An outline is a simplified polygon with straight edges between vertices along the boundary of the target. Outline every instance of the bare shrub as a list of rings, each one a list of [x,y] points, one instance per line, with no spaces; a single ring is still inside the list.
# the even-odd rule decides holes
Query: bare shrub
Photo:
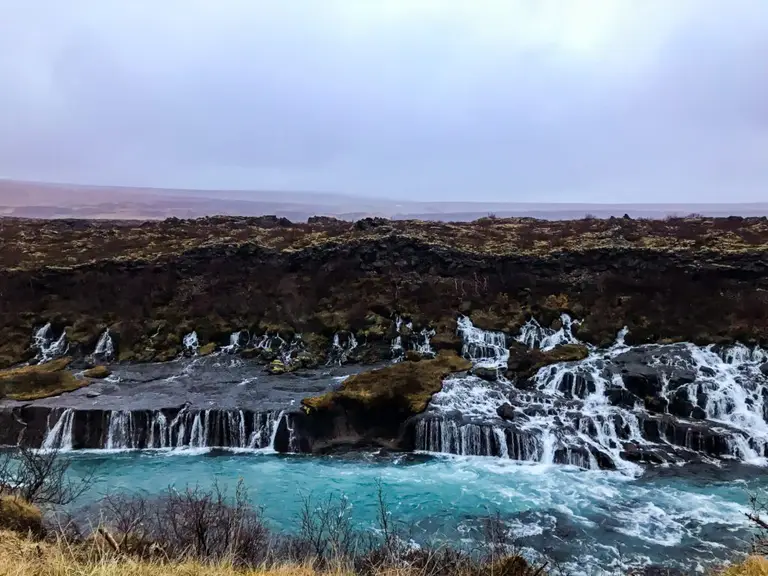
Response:
[[[0,494],[5,493],[17,495],[31,503],[39,505],[67,505],[77,499],[91,487],[95,478],[95,467],[83,477],[75,479],[68,474],[70,466],[69,460],[61,456],[57,450],[47,451],[40,451],[25,447],[21,447],[12,451],[3,452],[0,456]]]
[[[305,558],[309,558],[316,564],[325,566],[332,562],[339,562],[346,558],[353,556],[357,548],[358,538],[354,533],[351,516],[352,508],[347,498],[343,495],[330,494],[322,503],[317,503],[310,494],[302,496],[302,508],[299,516],[300,528],[298,542],[298,549]]]
[[[147,500],[143,495],[125,496],[108,496],[102,503],[102,522],[117,535],[115,540],[119,551],[147,556],[159,549],[166,558],[175,559],[192,558],[202,561],[217,562],[225,560],[237,565],[253,566],[266,562],[269,551],[269,533],[262,520],[261,510],[253,508],[247,496],[244,483],[240,480],[231,499],[226,490],[216,483],[209,491],[196,486],[179,491],[171,487],[158,500]]]
[[[746,513],[747,518],[751,521],[755,529],[755,533],[754,540],[752,545],[754,553],[762,555],[768,554],[768,501],[763,497],[753,494],[749,496],[750,511]]]

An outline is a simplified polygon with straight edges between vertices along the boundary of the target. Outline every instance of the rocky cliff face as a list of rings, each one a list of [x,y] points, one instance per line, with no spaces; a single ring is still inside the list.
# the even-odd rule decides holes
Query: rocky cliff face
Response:
[[[301,332],[306,349],[321,362],[332,347],[333,334],[345,330],[357,339],[356,359],[374,361],[389,353],[395,314],[413,321],[415,328],[434,328],[433,347],[457,349],[456,314],[467,314],[478,327],[514,332],[532,315],[545,324],[557,323],[561,311],[583,320],[576,330],[584,343],[607,344],[625,324],[630,343],[684,340],[701,343],[739,340],[748,344],[768,339],[768,225],[764,219],[684,219],[662,223],[622,220],[542,223],[524,220],[487,220],[467,225],[369,220],[353,223],[319,221],[294,226],[284,221],[222,218],[142,224],[3,221],[0,279],[0,367],[30,359],[33,331],[50,321],[54,333],[65,331],[72,355],[91,353],[108,327],[120,361],[169,360],[182,352],[184,335],[195,330],[200,344],[228,345],[232,332],[273,333],[287,340]]]

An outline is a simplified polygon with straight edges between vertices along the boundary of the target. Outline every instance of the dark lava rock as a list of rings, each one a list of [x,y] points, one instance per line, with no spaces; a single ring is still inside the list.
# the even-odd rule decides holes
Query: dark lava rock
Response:
[[[367,217],[369,218],[364,218],[355,222],[354,226],[356,230],[364,231],[380,227],[390,223],[390,222],[387,218],[373,217],[375,218]]]
[[[762,364],[759,369],[763,375],[768,376],[768,362],[766,362]]]
[[[691,413],[691,418],[702,420],[705,420],[707,417],[705,410],[698,406],[697,406],[695,407],[694,407]]]
[[[713,377],[716,375],[716,371],[710,367],[704,366],[699,369],[702,374],[709,377]]]
[[[661,382],[657,373],[650,367],[643,366],[641,367],[634,367],[634,371],[622,374],[622,379],[626,388],[637,396],[642,398],[651,397],[656,397],[661,390]]]
[[[650,412],[654,413],[663,414],[667,412],[669,403],[667,399],[660,397],[646,397],[645,402],[645,408]]]
[[[610,403],[615,406],[620,406],[625,408],[632,409],[639,400],[633,393],[625,389],[619,388],[606,390],[606,395]]]
[[[492,382],[497,381],[499,376],[497,368],[486,367],[482,366],[477,366],[472,369],[471,373],[476,376],[484,380]]]
[[[497,413],[500,418],[510,421],[514,419],[516,415],[516,413],[514,409],[510,403],[505,403],[497,408]]]

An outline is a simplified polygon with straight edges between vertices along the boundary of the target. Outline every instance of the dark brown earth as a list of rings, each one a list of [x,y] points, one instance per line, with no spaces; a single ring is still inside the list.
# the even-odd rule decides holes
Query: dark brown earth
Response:
[[[92,352],[99,334],[109,326],[122,361],[165,360],[179,355],[182,335],[196,329],[201,343],[227,344],[230,332],[247,328],[252,334],[275,330],[287,336],[300,331],[314,354],[325,355],[334,331],[350,330],[358,336],[361,360],[376,361],[388,350],[394,314],[413,320],[415,329],[430,326],[437,330],[434,347],[456,349],[455,318],[467,313],[478,327],[514,332],[531,315],[549,326],[563,311],[583,320],[577,331],[581,341],[598,344],[610,342],[621,327],[629,326],[628,343],[686,340],[702,343],[738,340],[747,343],[768,342],[768,221],[764,218],[675,218],[666,220],[594,219],[553,222],[524,219],[483,219],[469,224],[367,219],[352,223],[320,218],[308,224],[292,224],[283,218],[216,218],[138,222],[0,219],[0,368],[29,359],[32,331],[49,320],[58,332],[65,327],[75,356]]]

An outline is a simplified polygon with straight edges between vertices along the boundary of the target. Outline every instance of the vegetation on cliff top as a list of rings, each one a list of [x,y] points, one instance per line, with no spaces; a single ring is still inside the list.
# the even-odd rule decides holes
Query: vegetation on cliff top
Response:
[[[87,380],[78,378],[67,369],[72,359],[64,357],[42,364],[26,366],[0,371],[0,399],[4,397],[16,400],[33,400],[57,395],[78,389],[88,384]]]
[[[595,345],[608,345],[625,325],[628,344],[687,340],[702,344],[739,341],[749,345],[768,341],[768,222],[766,218],[673,218],[665,220],[597,219],[552,222],[529,219],[484,218],[470,224],[366,219],[354,223],[326,220],[295,224],[275,218],[215,218],[156,222],[52,221],[0,220],[0,325],[4,326],[0,350],[0,367],[16,365],[35,355],[31,347],[33,331],[50,321],[56,334],[66,331],[71,354],[79,358],[92,353],[101,333],[108,328],[114,340],[117,361],[166,361],[181,355],[183,335],[195,330],[203,352],[228,344],[231,332],[245,330],[251,335],[278,334],[287,341],[300,333],[314,364],[325,360],[335,333],[347,330],[359,341],[355,359],[369,364],[389,358],[389,344],[395,336],[392,326],[398,315],[415,328],[434,330],[433,347],[459,350],[455,318],[464,313],[480,328],[515,333],[530,316],[549,327],[565,312],[580,320],[577,338]]]
[[[290,252],[323,245],[332,246],[382,238],[392,235],[424,242],[430,245],[480,254],[541,256],[562,251],[578,251],[602,249],[646,249],[664,251],[723,252],[768,251],[768,220],[764,218],[705,218],[701,217],[669,218],[665,220],[597,219],[546,221],[527,218],[485,218],[469,223],[452,223],[405,220],[366,219],[354,223],[335,220],[322,220],[311,223],[291,223],[287,220],[267,217],[210,217],[192,220],[169,219],[164,221],[136,222],[0,219],[0,268],[32,269],[44,266],[67,267],[102,260],[151,260],[200,248],[252,246]]]

